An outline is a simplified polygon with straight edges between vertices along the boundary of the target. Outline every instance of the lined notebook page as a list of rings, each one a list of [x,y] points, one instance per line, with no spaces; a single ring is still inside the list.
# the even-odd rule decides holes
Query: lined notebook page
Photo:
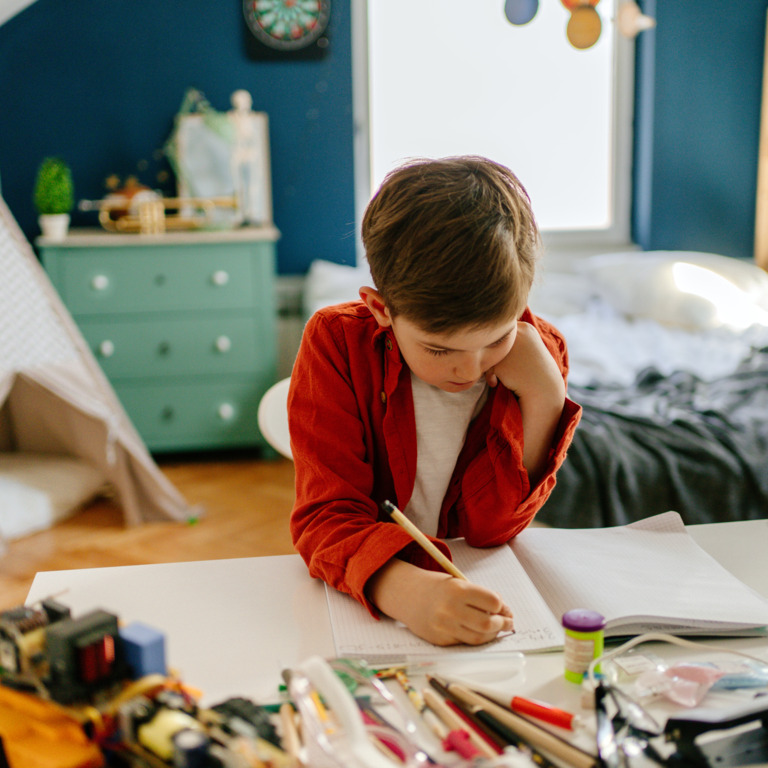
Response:
[[[462,540],[447,541],[454,561],[469,580],[498,592],[514,614],[515,632],[483,646],[459,646],[458,650],[496,652],[544,650],[562,647],[563,635],[559,621],[552,613],[508,546],[485,549],[471,548]],[[364,607],[352,598],[326,585],[326,591],[337,656],[362,657],[375,661],[411,655],[436,655],[457,652],[457,646],[445,648],[437,647],[415,636],[402,624],[384,616],[378,620],[373,618]]]
[[[608,619],[607,634],[633,634],[656,629],[667,631],[694,627],[706,632],[729,631],[736,626],[768,624],[768,601],[741,582],[700,547],[687,532],[678,512],[666,512],[626,526],[601,529],[527,529],[512,542],[510,547],[526,570],[555,615],[576,607],[595,609]],[[623,628],[619,631],[611,631],[611,623]]]

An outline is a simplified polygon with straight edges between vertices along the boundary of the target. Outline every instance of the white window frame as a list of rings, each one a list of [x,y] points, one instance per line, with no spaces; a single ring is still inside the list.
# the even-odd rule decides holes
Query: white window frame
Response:
[[[628,250],[634,247],[631,242],[632,163],[633,141],[634,69],[635,43],[617,33],[613,35],[614,53],[612,151],[612,180],[610,198],[612,225],[602,229],[563,231],[542,231],[542,238],[548,256],[572,257],[616,250]],[[363,214],[371,195],[371,167],[369,137],[369,96],[367,0],[351,0],[352,64],[353,88],[355,208],[358,243],[358,263],[363,262],[363,251],[359,236]],[[560,44],[569,45],[564,35]]]

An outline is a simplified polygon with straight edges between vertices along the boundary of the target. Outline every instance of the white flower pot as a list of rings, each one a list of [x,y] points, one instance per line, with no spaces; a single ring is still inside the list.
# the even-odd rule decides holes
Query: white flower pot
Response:
[[[46,238],[53,241],[61,241],[65,239],[69,230],[70,216],[67,212],[63,214],[41,214],[38,219],[42,235]]]

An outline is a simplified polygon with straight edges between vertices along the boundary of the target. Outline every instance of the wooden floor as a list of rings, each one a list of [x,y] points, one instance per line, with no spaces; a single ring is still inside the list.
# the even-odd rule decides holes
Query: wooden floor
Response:
[[[206,513],[195,523],[161,522],[126,529],[119,506],[106,499],[99,500],[53,528],[9,543],[5,554],[0,555],[0,610],[23,604],[36,571],[284,554],[294,553],[288,530],[288,520],[294,497],[293,463],[285,459],[261,460],[249,456],[214,456],[157,459],[161,469],[191,503],[203,505]]]

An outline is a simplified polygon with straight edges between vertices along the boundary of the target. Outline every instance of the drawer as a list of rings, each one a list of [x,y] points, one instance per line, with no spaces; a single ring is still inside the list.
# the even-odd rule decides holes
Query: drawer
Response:
[[[261,397],[271,382],[270,378],[253,376],[219,382],[189,382],[185,383],[133,385],[129,382],[115,383],[115,390],[131,420],[151,451],[203,448],[265,445],[257,424],[257,409]]]
[[[265,364],[270,365],[273,358],[273,345],[270,337],[271,329],[263,326],[256,317],[217,314],[213,317],[200,319],[159,316],[154,319],[107,320],[81,319],[78,325],[105,373],[110,379],[207,374],[220,374],[251,371]]]
[[[243,308],[251,307],[259,297],[273,294],[273,253],[270,245],[247,244],[234,248],[230,245],[225,248],[186,246],[167,246],[160,249],[149,247],[116,249],[102,248],[69,251],[57,264],[56,285],[71,314],[79,314]]]

